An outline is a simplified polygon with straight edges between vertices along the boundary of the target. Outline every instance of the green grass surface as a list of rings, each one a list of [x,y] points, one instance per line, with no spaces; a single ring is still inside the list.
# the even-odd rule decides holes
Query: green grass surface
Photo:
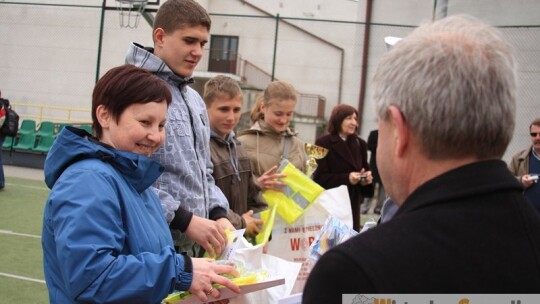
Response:
[[[43,282],[44,278],[42,264],[41,232],[43,208],[49,191],[43,182],[16,178],[6,177],[6,189],[0,192],[0,207],[2,211],[0,215],[0,244],[0,293],[0,303],[48,303],[48,292],[46,286]],[[39,280],[37,283],[31,279]]]

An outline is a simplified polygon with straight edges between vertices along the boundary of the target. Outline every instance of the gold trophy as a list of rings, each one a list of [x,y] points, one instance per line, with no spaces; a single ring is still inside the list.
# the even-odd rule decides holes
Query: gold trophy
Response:
[[[306,175],[311,178],[313,174],[317,167],[317,163],[316,160],[324,158],[327,154],[328,153],[328,149],[313,144],[307,143],[305,145],[305,151],[309,159],[305,162],[307,166]]]

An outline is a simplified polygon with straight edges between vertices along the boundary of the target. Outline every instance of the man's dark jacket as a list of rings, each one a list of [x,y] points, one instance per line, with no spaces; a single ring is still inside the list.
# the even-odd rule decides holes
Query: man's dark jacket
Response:
[[[351,239],[323,255],[312,271],[306,285],[303,296],[303,303],[341,303],[341,294],[384,293],[540,293],[540,217],[530,204],[524,200],[521,185],[509,171],[503,161],[491,160],[468,165],[452,170],[425,183],[409,196],[392,220]]]

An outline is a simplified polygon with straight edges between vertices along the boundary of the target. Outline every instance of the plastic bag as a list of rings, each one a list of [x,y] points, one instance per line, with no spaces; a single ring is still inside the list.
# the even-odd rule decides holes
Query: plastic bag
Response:
[[[247,269],[262,269],[267,270],[269,278],[285,278],[285,284],[246,294],[230,299],[230,304],[248,304],[255,303],[276,304],[280,299],[291,295],[296,279],[300,271],[301,265],[300,263],[291,262],[269,254],[263,254],[262,249],[262,245],[253,246],[245,240],[239,247],[235,259],[236,263],[242,262]]]
[[[289,261],[302,263],[302,267],[296,281],[293,289],[293,293],[297,293],[302,292],[306,281],[311,270],[312,266],[309,260],[309,248],[319,232],[328,217],[333,216],[352,228],[352,220],[350,200],[346,185],[340,187],[324,190],[307,210],[293,223],[288,223],[280,217],[275,218],[272,234],[272,239],[269,243],[268,250],[269,254],[282,258]]]

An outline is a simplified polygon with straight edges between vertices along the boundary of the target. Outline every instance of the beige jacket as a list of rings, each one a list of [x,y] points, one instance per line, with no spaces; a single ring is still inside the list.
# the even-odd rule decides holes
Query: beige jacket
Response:
[[[519,152],[514,155],[509,166],[509,170],[511,171],[513,175],[517,177],[517,179],[521,181],[521,177],[529,173],[529,160],[530,154],[532,150],[532,146],[528,148],[523,150]]]
[[[278,133],[271,129],[263,120],[258,120],[250,129],[244,130],[239,132],[237,139],[241,142],[244,149],[248,154],[251,160],[253,174],[258,177],[275,165],[278,165],[283,154],[285,138],[291,138],[290,143],[289,152],[287,158],[294,166],[303,172],[306,172],[306,163],[307,159],[304,148],[304,142],[299,139],[294,132],[289,129],[283,133]]]

